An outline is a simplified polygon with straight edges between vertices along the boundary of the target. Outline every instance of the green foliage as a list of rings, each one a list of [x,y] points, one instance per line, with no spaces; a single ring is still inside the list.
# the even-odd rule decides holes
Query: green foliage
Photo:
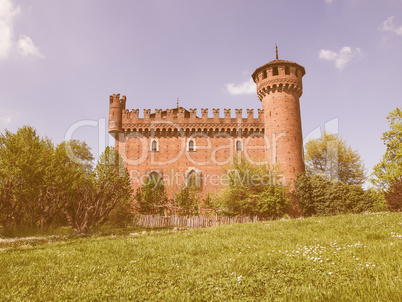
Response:
[[[96,169],[92,170],[93,157],[86,143],[74,140],[63,142],[55,147],[48,138],[41,139],[37,134],[35,129],[29,126],[23,126],[15,134],[6,130],[4,134],[0,134],[0,225],[6,229],[34,229],[39,227],[43,230],[47,228],[64,225],[68,222],[76,232],[88,232],[91,225],[104,222],[113,208],[120,202],[127,203],[131,192],[130,184],[127,170],[123,167],[116,151],[111,148],[107,148],[97,164]]]
[[[51,159],[53,151],[53,146],[50,140],[46,138],[42,139],[37,135],[36,130],[29,126],[24,126],[14,134],[5,129],[5,133],[0,135],[0,223],[8,227],[19,227],[23,226],[36,227],[38,223],[38,217],[42,215],[45,210],[44,197],[49,186],[48,174],[51,169]]]
[[[398,212],[402,211],[402,177],[400,177],[399,180],[393,182],[389,189],[385,194],[388,210],[394,212]]]
[[[200,200],[198,195],[199,187],[195,185],[195,182],[189,182],[189,184],[183,186],[180,190],[179,194],[176,195],[175,202],[178,209],[178,215],[183,216],[194,216],[199,215]]]
[[[141,187],[136,190],[135,198],[138,203],[138,209],[137,209],[140,214],[150,214],[163,215],[165,211],[166,206],[168,202],[168,198],[165,189],[164,185],[163,180],[156,172],[151,172],[145,180]]]
[[[226,171],[228,185],[225,189],[219,205],[225,209],[223,213],[228,215],[257,216],[261,218],[273,218],[282,217],[289,203],[289,196],[286,194],[288,189],[280,184],[278,180],[280,176],[276,169],[270,169],[266,166],[254,166],[242,156],[238,156],[233,159],[233,163]]]
[[[78,233],[89,233],[91,225],[101,224],[108,220],[109,213],[119,204],[126,204],[131,201],[132,191],[129,175],[127,170],[123,165],[122,159],[116,150],[111,147],[107,147],[101,155],[93,173],[89,174],[86,179],[79,184],[76,188],[77,196],[69,196],[65,205],[63,208],[63,212],[74,231]]]
[[[307,175],[311,176],[319,174],[324,174],[331,180],[338,180],[343,182],[346,184],[352,184],[359,185],[363,184],[366,179],[366,173],[364,165],[358,153],[347,146],[346,142],[337,136],[332,134],[324,133],[320,139],[309,141],[306,145],[305,162]]]
[[[300,207],[304,216],[307,217],[314,215],[335,215],[343,213],[359,213],[364,211],[382,210],[380,197],[373,191],[364,191],[362,187],[357,185],[348,185],[340,181],[331,181],[324,175],[316,175],[311,177],[304,174],[298,176],[295,185],[296,186],[295,195],[298,198]]]
[[[258,223],[236,224],[210,228],[190,230],[173,233],[164,232],[135,236],[123,236],[116,233],[112,236],[78,236],[62,240],[57,237],[51,237],[0,241],[0,301],[7,301],[243,301],[399,301],[402,294],[402,275],[401,258],[402,250],[401,213],[383,213],[268,221]]]
[[[391,128],[383,134],[382,139],[386,147],[386,151],[382,159],[373,169],[372,179],[371,180],[374,185],[386,191],[389,188],[402,177],[402,109],[398,107],[390,112],[387,118]]]

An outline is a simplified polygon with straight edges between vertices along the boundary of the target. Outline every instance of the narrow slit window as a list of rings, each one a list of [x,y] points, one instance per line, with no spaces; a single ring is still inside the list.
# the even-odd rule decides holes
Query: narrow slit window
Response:
[[[157,152],[159,151],[157,139],[156,141],[155,139],[151,141],[151,145],[150,148],[151,152]]]
[[[242,142],[240,139],[236,141],[236,150],[237,152],[241,152],[242,150]]]
[[[285,69],[285,75],[290,75],[290,70],[289,66],[286,66]]]

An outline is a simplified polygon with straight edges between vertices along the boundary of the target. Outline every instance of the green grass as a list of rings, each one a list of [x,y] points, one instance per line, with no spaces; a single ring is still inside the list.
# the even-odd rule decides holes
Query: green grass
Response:
[[[130,237],[124,234],[80,238],[76,237],[53,241],[47,240],[32,246],[29,241],[17,246],[4,240],[0,241],[0,301],[34,300],[45,301],[59,300],[84,301],[109,301],[113,300],[154,301],[402,301],[402,213],[379,213],[263,222],[250,224],[242,224],[170,233],[164,230],[157,233]]]

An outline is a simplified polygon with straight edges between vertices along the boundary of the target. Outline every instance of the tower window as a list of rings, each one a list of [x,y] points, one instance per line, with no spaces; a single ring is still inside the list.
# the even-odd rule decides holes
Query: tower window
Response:
[[[278,68],[279,67],[273,67],[273,76],[275,76],[279,75]]]
[[[263,79],[267,78],[267,72],[268,71],[264,70],[263,75]]]
[[[290,70],[289,66],[285,66],[285,75],[290,75]]]
[[[237,152],[241,152],[242,150],[242,142],[239,138],[237,141],[236,139],[236,150]]]
[[[190,152],[194,152],[196,151],[196,147],[195,142],[193,139],[190,139],[188,142],[187,147],[187,151]]]
[[[158,142],[156,139],[152,139],[154,140],[151,140],[150,147],[150,151],[153,152],[157,152],[159,151],[159,147]]]

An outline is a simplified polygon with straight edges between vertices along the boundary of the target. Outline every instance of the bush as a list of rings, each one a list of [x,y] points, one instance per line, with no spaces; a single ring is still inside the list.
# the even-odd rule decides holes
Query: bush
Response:
[[[223,193],[220,206],[224,209],[223,214],[234,216],[257,216],[264,219],[271,218],[278,218],[284,215],[289,204],[290,199],[290,195],[287,194],[288,188],[275,180],[281,178],[276,169],[271,169],[266,166],[254,166],[243,157],[240,156],[233,159],[233,164],[225,171],[228,179],[228,184]]]
[[[364,191],[363,188],[357,185],[348,185],[340,181],[330,180],[324,175],[317,175],[310,177],[303,174],[297,178],[295,185],[296,186],[295,195],[298,199],[301,210],[305,217],[316,215],[335,215],[343,213],[359,213],[365,211],[371,211],[383,209],[381,197],[376,191],[372,190]]]

